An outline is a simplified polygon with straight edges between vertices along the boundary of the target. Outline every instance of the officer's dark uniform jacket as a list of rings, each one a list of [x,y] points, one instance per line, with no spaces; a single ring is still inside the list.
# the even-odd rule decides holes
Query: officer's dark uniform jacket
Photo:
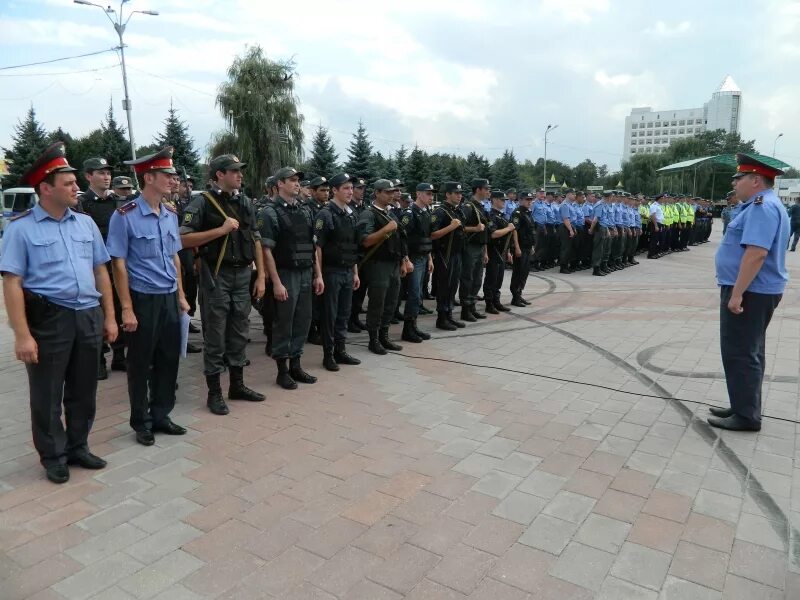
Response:
[[[486,230],[488,236],[499,230],[506,228],[509,223],[506,219],[502,211],[492,208],[489,218],[489,224]],[[504,255],[511,246],[510,236],[512,236],[512,231],[498,238],[490,239],[489,244],[492,249],[496,251],[494,258],[504,259]],[[490,251],[490,258],[494,255]]]
[[[340,208],[335,203],[330,202],[318,212],[315,227],[317,245],[323,249],[322,256],[322,269],[352,269],[358,260],[358,248],[356,238],[356,217],[354,213]]]
[[[389,236],[379,243],[378,247],[373,246],[365,249],[364,263],[374,261],[399,263],[402,257],[407,254],[407,245],[404,232],[398,220],[390,210],[383,211],[374,206],[369,206],[362,214],[359,219],[359,236],[361,241],[369,235],[379,230],[389,223],[389,219],[395,220],[398,224],[398,228],[389,234]]]
[[[531,249],[534,244],[534,226],[531,211],[524,207],[520,206],[512,212],[511,220],[517,232],[520,249]]]
[[[467,227],[473,227],[482,222],[488,227],[481,232],[475,232],[467,234],[466,244],[482,246],[486,245],[489,238],[488,225],[486,216],[480,203],[474,200],[464,200],[460,208],[463,224]]]
[[[249,266],[254,260],[254,242],[258,242],[260,236],[257,229],[255,216],[250,199],[241,193],[232,195],[215,187],[192,201],[185,210],[181,225],[181,234],[211,230],[220,227],[228,217],[236,219],[239,223],[239,228],[233,230],[226,236],[221,236],[200,247],[199,254],[211,268],[215,268],[224,247],[221,266],[236,267]],[[224,212],[224,216],[205,195],[210,195]]]
[[[278,197],[272,204],[264,208],[258,219],[270,232],[270,236],[264,236],[266,244],[271,250],[277,269],[303,269],[310,268],[314,262],[314,243],[313,220],[308,208],[303,204],[296,202],[291,206],[282,198]]]
[[[443,255],[445,255],[449,249],[451,257],[455,253],[461,251],[465,243],[465,237],[463,225],[432,242],[432,247]],[[431,217],[432,229],[436,231],[443,229],[449,226],[453,219],[463,220],[463,215],[459,213],[459,210],[446,202],[435,209]]]
[[[98,227],[104,240],[107,239],[109,224],[114,211],[127,201],[121,201],[119,197],[115,194],[111,193],[105,198],[100,197],[92,189],[88,189],[78,197],[79,203],[80,211],[91,217]]]
[[[410,208],[405,211],[402,217],[401,222],[405,230],[409,256],[427,256],[432,250],[432,242],[431,238],[432,224],[432,213],[427,209],[421,208],[414,202]]]

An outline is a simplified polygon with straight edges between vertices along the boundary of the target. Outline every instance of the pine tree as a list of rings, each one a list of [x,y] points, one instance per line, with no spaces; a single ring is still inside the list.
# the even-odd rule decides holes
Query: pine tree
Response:
[[[336,174],[339,170],[337,163],[338,155],[337,155],[328,130],[320,125],[317,130],[312,141],[312,145],[311,156],[307,164],[307,176],[321,176],[329,178]]]
[[[44,127],[37,121],[35,109],[31,106],[24,121],[20,119],[14,130],[12,148],[3,148],[9,171],[3,182],[6,188],[13,187],[18,184],[21,177],[48,146],[48,137]]]
[[[115,120],[113,109],[113,100],[109,106],[108,112],[104,121],[101,125],[102,137],[102,144],[95,156],[100,156],[106,159],[114,174],[128,172],[132,169],[128,166],[124,165],[124,161],[131,159],[130,143],[127,138],[125,129]]]
[[[517,187],[519,183],[519,168],[515,157],[512,151],[506,150],[500,158],[496,160],[492,167],[491,180],[492,187],[497,189],[504,190]]]
[[[188,125],[178,117],[178,113],[171,100],[167,116],[164,122],[164,131],[155,137],[154,142],[160,148],[167,146],[173,146],[173,163],[180,174],[186,169],[187,173],[195,177],[197,182],[200,175],[199,162],[200,157],[194,146],[194,142],[188,132]]]
[[[429,173],[428,162],[428,156],[416,145],[414,149],[410,154],[406,163],[405,168],[404,175],[402,179],[405,185],[407,190],[413,191],[419,183],[427,181]]]
[[[375,178],[375,174],[371,160],[373,151],[373,147],[369,140],[364,126],[363,121],[359,121],[358,130],[353,134],[353,138],[348,150],[348,160],[345,167],[349,174],[365,178],[369,183]]]
[[[398,177],[405,172],[405,169],[408,158],[408,152],[404,145],[400,145],[402,146],[396,151],[395,155],[394,160],[398,173]]]

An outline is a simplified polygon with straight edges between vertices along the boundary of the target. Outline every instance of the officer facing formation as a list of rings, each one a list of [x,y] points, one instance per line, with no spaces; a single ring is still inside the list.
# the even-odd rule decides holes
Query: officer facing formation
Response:
[[[349,206],[352,197],[354,178],[343,172],[334,176],[329,183],[333,193],[331,200],[317,212],[314,230],[316,235],[316,262],[321,266],[324,286],[321,315],[321,336],[324,355],[323,366],[330,371],[339,371],[339,365],[358,365],[361,361],[351,356],[346,350],[347,328],[353,294],[360,286],[356,232],[356,216]]]
[[[262,254],[260,250],[261,241],[251,200],[241,193],[242,171],[247,165],[233,155],[227,154],[213,158],[209,164],[211,183],[210,188],[194,199],[185,210],[180,229],[182,243],[185,247],[198,248],[200,259],[200,306],[204,337],[204,371],[208,390],[207,405],[212,414],[225,415],[230,412],[222,396],[220,376],[226,369],[230,371],[229,400],[263,401],[265,397],[244,385],[243,370],[247,363],[246,350],[249,334],[249,316],[251,309],[251,296],[260,301],[265,292],[265,273]],[[251,290],[251,263],[256,264],[256,278]]]
[[[434,269],[433,274],[436,284],[437,317],[436,328],[451,331],[459,329],[458,322],[452,318],[453,302],[461,278],[462,258],[465,253],[465,228],[461,222],[462,215],[459,211],[463,196],[462,184],[455,182],[446,182],[443,187],[445,201],[435,209],[431,217],[431,233]],[[462,317],[471,321],[477,320],[471,311],[462,305]],[[466,327],[462,322],[461,327]]]
[[[48,479],[59,484],[69,480],[69,464],[100,470],[107,464],[88,450],[88,437],[95,415],[98,364],[103,338],[112,344],[117,336],[110,281],[106,265],[109,255],[98,227],[89,217],[76,212],[78,188],[75,171],[66,160],[64,144],[60,142],[50,146],[21,178],[21,184],[32,186],[40,199],[38,204],[10,221],[4,233],[0,271],[3,277],[3,294],[9,321],[14,333],[14,349],[17,359],[24,362],[28,374],[33,442]],[[62,403],[66,428],[61,424]]]

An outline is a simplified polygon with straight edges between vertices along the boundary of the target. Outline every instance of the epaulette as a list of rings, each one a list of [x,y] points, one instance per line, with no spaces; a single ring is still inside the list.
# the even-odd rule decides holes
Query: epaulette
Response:
[[[122,214],[125,214],[136,207],[137,205],[136,201],[131,201],[118,208],[117,211]]]
[[[755,205],[759,205],[763,204],[764,199],[764,195],[760,195],[756,197],[753,202]]]
[[[12,222],[27,216],[32,213],[32,209],[29,209],[17,215],[13,216],[9,218],[9,222]]]
[[[162,202],[162,205],[169,211],[175,214],[177,214],[177,209],[172,205],[171,204]]]

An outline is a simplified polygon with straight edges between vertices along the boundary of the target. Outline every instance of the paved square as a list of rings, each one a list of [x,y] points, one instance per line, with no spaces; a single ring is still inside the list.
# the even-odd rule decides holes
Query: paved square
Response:
[[[718,350],[718,293],[713,280],[713,256],[720,233],[710,243],[599,279],[586,271],[568,276],[551,271],[531,275],[525,295],[533,304],[450,333],[435,331],[430,316],[419,321],[435,338],[384,358],[367,353],[365,335],[354,336],[350,348],[364,363],[332,374],[322,370],[320,348],[308,346],[304,363],[321,381],[288,393],[274,385],[275,365],[264,356],[260,318],[254,312],[247,383],[268,396],[265,403],[231,402],[231,415],[219,418],[206,411],[201,355],[190,355],[181,365],[175,421],[190,428],[186,437],[158,436],[155,447],[136,445],[129,429],[125,374],[115,373],[99,385],[97,418],[90,439],[93,451],[109,460],[108,468],[97,473],[73,467],[71,482],[57,487],[45,480],[31,443],[25,369],[14,358],[11,330],[0,328],[0,599],[9,600],[260,598],[393,599],[677,599],[702,598],[792,600],[800,597],[800,440],[798,394],[800,327],[797,286],[790,285],[768,331],[764,429],[758,434],[718,433],[704,424],[708,404],[725,405],[727,396]],[[789,253],[790,271],[800,280],[800,259]]]

